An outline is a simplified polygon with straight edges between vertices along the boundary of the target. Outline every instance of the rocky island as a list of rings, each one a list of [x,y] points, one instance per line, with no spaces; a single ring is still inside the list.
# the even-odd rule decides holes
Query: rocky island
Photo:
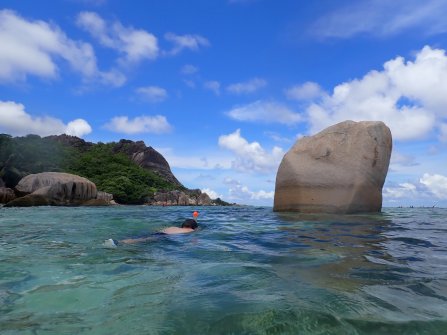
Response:
[[[3,133],[0,137],[0,202],[9,206],[66,205],[105,205],[117,203],[122,204],[140,204],[168,206],[197,205],[230,205],[220,199],[212,199],[206,194],[197,189],[189,189],[182,185],[173,174],[167,161],[161,154],[151,147],[147,147],[142,140],[136,142],[123,139],[118,142],[95,144],[73,136],[63,135],[40,138],[37,134],[14,138]]]

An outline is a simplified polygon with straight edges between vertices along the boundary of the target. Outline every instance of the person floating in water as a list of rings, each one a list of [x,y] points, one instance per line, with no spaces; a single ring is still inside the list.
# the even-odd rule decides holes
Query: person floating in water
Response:
[[[103,245],[106,247],[115,247],[120,244],[133,244],[150,240],[153,240],[155,235],[165,235],[184,234],[194,232],[198,227],[197,219],[199,215],[199,211],[194,211],[192,215],[193,215],[193,219],[187,219],[182,223],[181,227],[170,227],[163,229],[163,230],[148,237],[139,238],[131,239],[126,239],[118,241],[113,239],[109,239],[104,241]]]

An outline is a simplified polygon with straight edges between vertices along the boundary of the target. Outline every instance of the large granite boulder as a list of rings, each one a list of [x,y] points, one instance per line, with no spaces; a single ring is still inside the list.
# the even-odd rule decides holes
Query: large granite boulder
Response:
[[[79,204],[92,199],[96,199],[97,195],[97,190],[95,184],[85,178],[79,176],[66,173],[50,172],[44,172],[46,173],[32,174],[22,178],[15,188],[17,193],[24,196],[11,201],[6,205],[11,206],[32,206],[44,204],[55,205],[62,205]]]
[[[293,211],[310,213],[315,212],[336,213],[375,212],[381,211],[382,201],[382,189],[388,169],[392,147],[392,139],[390,129],[382,122],[365,121],[361,122],[345,121],[328,128],[313,136],[303,138],[297,141],[284,157],[279,167],[276,180],[274,203],[274,211]]]

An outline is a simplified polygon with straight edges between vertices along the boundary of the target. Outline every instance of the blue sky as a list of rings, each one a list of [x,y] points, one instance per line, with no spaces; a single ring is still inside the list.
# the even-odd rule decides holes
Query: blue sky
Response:
[[[316,133],[327,126],[345,120],[382,120],[392,129],[394,143],[392,159],[384,190],[384,206],[412,205],[447,206],[447,39],[447,0],[281,1],[266,0],[138,1],[95,0],[19,1],[2,0],[0,5],[0,132],[18,135],[33,133],[41,135],[68,133],[95,142],[117,141],[122,138],[141,140],[158,150],[166,157],[178,179],[188,188],[199,188],[228,201],[249,204],[272,205],[276,171],[282,157],[299,137]]]

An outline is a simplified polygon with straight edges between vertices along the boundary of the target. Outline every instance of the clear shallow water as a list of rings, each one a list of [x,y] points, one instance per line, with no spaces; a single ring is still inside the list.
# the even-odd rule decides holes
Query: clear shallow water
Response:
[[[188,235],[160,237],[148,242],[111,249],[101,247],[102,240],[110,237],[121,239],[157,231],[167,226],[176,225],[191,215],[193,207],[122,207],[109,208],[0,208],[0,334],[9,334],[447,334],[447,209],[385,209],[381,215],[327,216],[272,213],[271,208],[237,208],[213,207],[200,209],[200,231]]]

